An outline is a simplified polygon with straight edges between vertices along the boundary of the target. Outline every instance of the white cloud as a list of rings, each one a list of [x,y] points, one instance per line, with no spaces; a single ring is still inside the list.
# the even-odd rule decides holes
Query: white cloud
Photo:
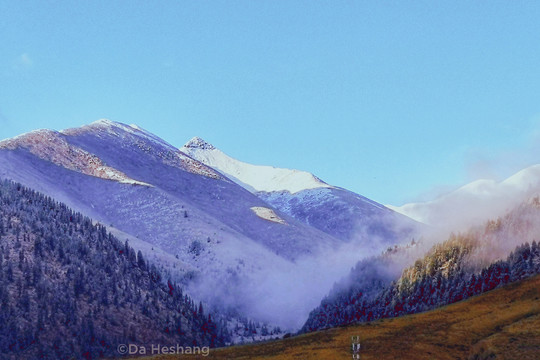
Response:
[[[12,70],[17,71],[23,71],[32,68],[34,64],[34,62],[28,53],[23,53],[16,57],[13,62],[12,69]]]
[[[20,55],[19,59],[19,63],[25,66],[30,67],[33,65],[33,61],[32,60],[27,53],[24,53]]]

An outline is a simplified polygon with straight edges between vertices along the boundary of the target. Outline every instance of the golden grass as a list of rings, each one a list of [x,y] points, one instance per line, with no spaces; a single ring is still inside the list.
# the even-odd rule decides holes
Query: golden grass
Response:
[[[352,359],[351,344],[351,336],[360,336],[361,347],[361,360],[412,359],[416,360],[473,359],[540,359],[540,275],[529,279],[509,285],[462,302],[424,313],[316,332],[300,336],[266,343],[245,345],[212,350],[209,356],[184,355],[147,357],[146,360],[199,359],[227,360],[234,359],[242,360],[255,359],[282,360],[288,359],[323,360]]]

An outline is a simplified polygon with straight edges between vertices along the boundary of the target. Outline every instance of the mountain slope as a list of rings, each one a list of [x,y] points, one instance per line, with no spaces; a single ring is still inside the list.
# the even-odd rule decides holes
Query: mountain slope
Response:
[[[387,246],[407,242],[421,230],[422,226],[412,220],[362,196],[341,188],[320,188],[303,190],[293,194],[287,191],[267,193],[263,192],[256,194],[264,201],[288,215],[313,227],[337,238],[344,242],[359,244],[365,250],[365,254],[371,254],[379,252]]]
[[[279,211],[209,167],[195,160],[153,135],[137,127],[104,120],[83,127],[59,132],[42,130],[0,142],[0,177],[15,180],[67,204],[72,208],[111,228],[112,231],[127,239],[149,259],[164,267],[172,278],[187,285],[194,296],[221,307],[231,307],[248,315],[257,314],[272,317],[272,311],[262,311],[274,307],[287,314],[294,305],[289,301],[275,302],[279,286],[291,286],[270,278],[268,274],[298,272],[297,262],[335,248],[340,243],[336,239]]]
[[[44,160],[73,171],[107,180],[111,180],[133,185],[152,186],[132,179],[116,169],[106,166],[102,160],[94,155],[80,148],[70,145],[61,134],[55,131],[43,129],[24,134],[13,139],[8,139],[0,142],[0,149],[15,150],[19,148],[24,148],[34,155]]]
[[[277,321],[280,327],[297,328],[335,280],[344,275],[358,259],[380,251],[390,245],[410,240],[414,233],[416,223],[368,199],[342,189],[332,187],[308,173],[267,167],[259,174],[260,168],[227,159],[241,170],[253,169],[262,182],[261,189],[282,191],[251,192],[230,179],[229,174],[207,165],[139,127],[106,120],[101,120],[82,127],[60,131],[40,130],[0,142],[0,177],[14,180],[43,193],[61,202],[103,224],[154,262],[174,280],[186,285],[192,295],[222,309],[230,309],[259,321]],[[217,149],[197,138],[182,150],[216,153]],[[317,288],[306,284],[315,272],[319,272]],[[307,296],[310,300],[299,305],[297,300]]]
[[[393,317],[424,311],[468,298],[502,285],[540,273],[540,247],[535,240],[540,234],[540,199],[536,197],[522,204],[504,217],[488,222],[485,226],[473,228],[466,233],[451,236],[445,242],[435,245],[427,254],[405,269],[399,278],[389,284],[389,277],[382,274],[371,274],[374,270],[373,266],[364,267],[361,262],[352,272],[350,276],[331,292],[311,314],[302,331],[310,331],[362,321],[369,321],[380,318]],[[382,267],[401,269],[395,262],[387,261],[384,257],[374,264],[384,263]]]
[[[70,143],[83,148],[95,154],[112,166],[153,185],[169,196],[180,200],[196,208],[237,232],[251,239],[288,259],[293,259],[299,256],[316,251],[319,245],[323,248],[333,245],[334,239],[291,219],[285,220],[290,226],[262,220],[251,208],[256,207],[265,207],[265,203],[210,168],[190,158],[175,148],[162,141],[152,140],[145,132],[141,137],[140,130],[128,131],[125,125],[111,122],[99,122],[80,128],[63,131]],[[185,171],[185,165],[179,166],[176,161],[179,157],[185,164],[189,158],[189,171]],[[205,169],[203,176],[192,169]],[[292,237],[295,241],[291,242]]]
[[[215,169],[258,196],[273,207],[290,216],[343,241],[361,244],[368,252],[381,250],[386,245],[392,245],[408,239],[419,225],[406,217],[396,213],[369,199],[346,190],[329,185],[312,174],[303,171],[248,164],[232,158],[197,136],[184,145],[181,150],[192,157]]]
[[[155,266],[148,263],[140,251],[136,254],[133,248],[113,237],[103,226],[94,224],[90,219],[51,199],[18,184],[2,181],[0,185],[0,326],[0,348],[2,359],[62,359],[74,357],[88,359],[115,355],[118,344],[135,343],[140,344],[173,342],[186,346],[196,344],[203,346],[224,344],[224,338],[218,335],[218,326],[175,284],[165,285]]]

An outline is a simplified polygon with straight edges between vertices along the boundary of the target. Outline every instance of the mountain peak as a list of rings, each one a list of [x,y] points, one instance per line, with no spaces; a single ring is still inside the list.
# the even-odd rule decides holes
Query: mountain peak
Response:
[[[186,148],[196,149],[211,150],[215,150],[216,148],[211,144],[207,142],[201,138],[196,136],[197,137],[194,137],[183,146]]]
[[[97,128],[106,129],[122,129],[129,128],[129,126],[123,123],[104,118],[102,118],[82,127],[87,127],[93,129]]]
[[[120,124],[116,122],[109,119],[103,118],[101,119],[100,119],[91,123],[91,125],[93,124],[98,125],[96,124],[109,125],[113,125]]]
[[[333,188],[309,172],[261,165],[252,165],[232,158],[199,137],[194,137],[181,148],[180,150],[196,160],[226,175],[230,179],[243,187],[247,190],[253,193],[262,192],[272,192],[287,191],[293,194],[303,190],[319,188]]]
[[[107,131],[109,132],[118,130],[119,129],[125,129],[130,127],[125,124],[111,120],[103,118],[86,125],[80,127],[63,129],[59,132],[65,135],[71,135],[78,134],[84,132]]]

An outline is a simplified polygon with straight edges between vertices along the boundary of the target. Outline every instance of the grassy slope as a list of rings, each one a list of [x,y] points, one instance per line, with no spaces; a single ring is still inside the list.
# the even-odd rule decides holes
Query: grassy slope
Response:
[[[312,333],[292,338],[267,343],[233,347],[213,350],[208,357],[185,356],[181,359],[271,359],[275,360],[290,359],[313,359],[321,360],[352,359],[351,350],[351,336],[360,335],[362,360],[377,359],[520,359],[540,359],[540,275],[529,279],[506,286],[462,302],[424,313]],[[145,359],[160,360],[170,360],[179,356],[156,356]]]

